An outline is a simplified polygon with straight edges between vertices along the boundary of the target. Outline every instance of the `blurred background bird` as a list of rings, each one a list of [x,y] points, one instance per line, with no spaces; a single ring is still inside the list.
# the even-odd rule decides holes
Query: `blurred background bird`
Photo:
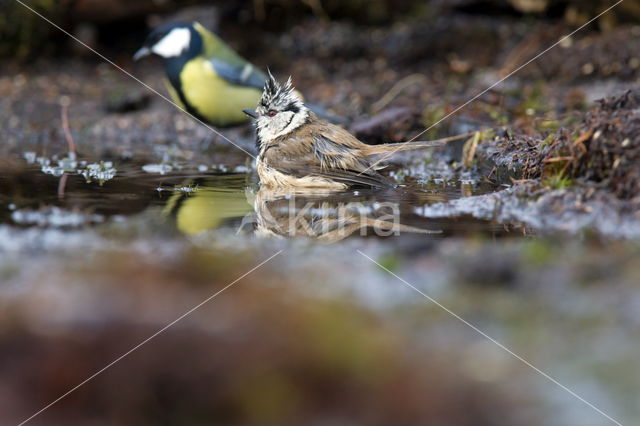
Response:
[[[254,107],[261,96],[266,79],[265,74],[239,55],[220,38],[197,22],[173,22],[159,27],[150,33],[142,47],[134,54],[133,59],[137,60],[150,55],[158,56],[163,60],[168,81],[167,87],[174,101],[193,116],[209,124],[219,127],[227,127],[247,122],[248,118],[241,110]],[[335,122],[340,121],[316,106],[308,107],[323,117]]]

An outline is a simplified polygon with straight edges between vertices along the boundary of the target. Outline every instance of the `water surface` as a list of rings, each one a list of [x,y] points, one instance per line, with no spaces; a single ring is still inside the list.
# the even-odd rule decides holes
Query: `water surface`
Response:
[[[221,228],[231,229],[240,233],[291,237],[308,236],[331,242],[351,236],[395,236],[405,233],[422,233],[434,239],[454,235],[487,234],[493,236],[519,235],[512,226],[465,217],[453,217],[435,220],[423,217],[416,213],[419,207],[492,192],[502,188],[496,185],[451,179],[414,180],[393,190],[356,189],[344,192],[330,193],[312,190],[293,194],[288,192],[267,190],[260,187],[254,174],[244,167],[229,171],[225,167],[187,164],[147,164],[130,161],[118,163],[74,161],[71,165],[63,160],[55,161],[36,159],[32,154],[27,160],[16,159],[0,170],[0,223],[23,227],[31,226],[69,228],[95,225],[115,220],[121,221],[146,211],[166,219],[166,226],[174,226],[185,234],[190,235]]]

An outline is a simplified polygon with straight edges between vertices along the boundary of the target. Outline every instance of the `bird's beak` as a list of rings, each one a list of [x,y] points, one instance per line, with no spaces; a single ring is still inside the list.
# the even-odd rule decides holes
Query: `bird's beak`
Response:
[[[250,117],[254,119],[257,119],[258,117],[258,115],[255,110],[249,109],[243,109],[243,112]]]
[[[144,57],[148,56],[153,52],[147,47],[141,47],[133,56],[133,60],[136,61]]]

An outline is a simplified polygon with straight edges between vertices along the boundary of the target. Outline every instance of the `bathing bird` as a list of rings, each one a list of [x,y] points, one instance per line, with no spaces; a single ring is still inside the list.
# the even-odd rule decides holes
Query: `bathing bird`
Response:
[[[245,113],[254,119],[259,153],[256,162],[256,168],[262,185],[275,188],[298,187],[323,188],[334,190],[343,190],[353,186],[361,186],[378,188],[395,186],[396,185],[377,171],[382,168],[376,161],[396,152],[443,145],[441,141],[408,142],[377,145],[369,145],[362,142],[346,130],[320,118],[305,106],[292,84],[291,76],[283,86],[269,73],[261,97],[255,109],[245,109]]]

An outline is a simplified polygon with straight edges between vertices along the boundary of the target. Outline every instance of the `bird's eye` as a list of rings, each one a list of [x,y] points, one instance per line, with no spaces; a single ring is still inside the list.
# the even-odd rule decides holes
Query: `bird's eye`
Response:
[[[270,117],[274,117],[278,112],[275,110],[269,110],[267,113],[268,116]]]

